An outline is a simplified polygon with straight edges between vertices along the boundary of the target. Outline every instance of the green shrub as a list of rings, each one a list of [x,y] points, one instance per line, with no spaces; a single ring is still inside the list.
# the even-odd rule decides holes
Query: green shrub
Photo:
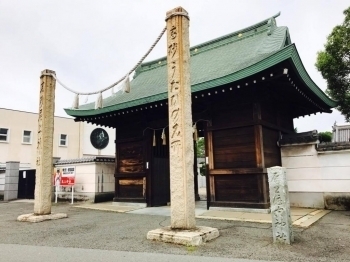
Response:
[[[318,134],[320,143],[329,142],[333,141],[332,140],[332,132],[327,131],[325,132],[319,132]]]

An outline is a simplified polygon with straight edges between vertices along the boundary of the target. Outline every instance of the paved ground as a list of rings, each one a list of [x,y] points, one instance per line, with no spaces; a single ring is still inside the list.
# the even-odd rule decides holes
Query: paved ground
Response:
[[[44,261],[67,262],[67,261],[82,262],[92,261],[95,262],[101,261],[102,262],[113,262],[117,261],[130,262],[168,262],[172,261],[191,262],[261,262],[262,260],[233,259],[229,258],[180,255],[156,253],[140,252],[117,251],[92,249],[72,248],[53,247],[20,245],[4,244],[0,244],[0,248],[2,251],[0,260],[3,261],[30,262]]]
[[[272,224],[272,218],[270,213],[263,213],[249,209],[239,209],[225,208],[211,207],[210,210],[207,210],[205,201],[197,201],[195,211],[196,218],[207,219],[238,221],[265,223]],[[132,214],[151,215],[170,216],[170,206],[154,207],[138,207],[134,205],[116,205],[115,202],[95,203],[87,203],[75,205],[75,207],[79,208],[92,209],[106,211],[119,212]],[[306,228],[310,226],[331,211],[328,210],[324,210],[304,208],[291,208],[291,218],[294,226]]]
[[[158,215],[145,215],[113,212],[76,208],[69,204],[61,203],[53,206],[52,211],[67,213],[69,217],[65,219],[38,223],[16,222],[17,215],[33,212],[33,203],[14,202],[0,203],[0,247],[2,251],[0,261],[33,261],[41,255],[44,260],[49,261],[113,261],[109,259],[102,259],[108,257],[113,258],[117,261],[141,261],[179,261],[186,262],[189,257],[195,261],[209,261],[208,257],[217,257],[213,261],[229,261],[223,258],[230,258],[230,261],[242,261],[233,259],[243,259],[275,261],[350,261],[350,211],[334,211],[326,215],[309,228],[305,229],[294,227],[295,237],[295,243],[290,246],[272,244],[272,230],[270,224],[209,219],[197,219],[197,225],[216,227],[220,232],[221,236],[215,240],[199,247],[188,247],[146,240],[147,231],[171,224],[170,217]],[[56,259],[46,259],[50,252]]]

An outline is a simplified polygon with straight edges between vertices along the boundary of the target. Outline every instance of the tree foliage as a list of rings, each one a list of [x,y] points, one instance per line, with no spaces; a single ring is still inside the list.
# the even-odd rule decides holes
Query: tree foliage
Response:
[[[323,46],[326,48],[322,51],[318,52],[316,64],[316,68],[320,71],[323,77],[327,82],[327,94],[331,96],[333,99],[338,101],[338,109],[345,117],[347,122],[350,122],[350,7],[344,11],[345,18],[343,23],[334,27],[331,33],[327,38],[327,43]]]
[[[205,157],[205,151],[204,138],[202,137],[200,137],[197,142],[197,157]]]
[[[324,132],[320,132],[318,133],[319,139],[319,140],[321,143],[326,142],[331,142],[332,140],[332,132],[328,131]]]

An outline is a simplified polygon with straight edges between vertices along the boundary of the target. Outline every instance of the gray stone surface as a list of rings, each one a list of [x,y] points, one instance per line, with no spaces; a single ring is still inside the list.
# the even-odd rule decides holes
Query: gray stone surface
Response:
[[[18,187],[19,167],[19,162],[13,161],[9,161],[11,162],[6,162],[5,182],[4,189],[4,199],[5,201],[9,201],[15,199],[17,199],[18,195]]]
[[[146,207],[147,205],[146,203],[142,203],[126,202],[114,202],[111,204],[118,206],[124,206],[139,207]]]
[[[268,169],[268,176],[270,197],[271,207],[272,223],[273,239],[275,243],[291,244],[294,240],[291,216],[290,213],[290,207],[288,186],[286,176],[286,168],[280,167],[272,167]]]
[[[189,246],[197,246],[201,245],[218,237],[219,237],[219,231],[215,228],[199,226],[194,229],[190,230],[172,230],[171,227],[165,227],[149,231],[147,235],[147,239],[151,240],[155,240],[164,242],[184,245]]]
[[[53,220],[65,218],[69,217],[66,215],[68,214],[60,213],[53,213],[46,215],[36,215],[33,213],[29,213],[31,214],[26,214],[18,216],[17,219],[20,222],[29,222],[33,223],[42,222],[48,220]]]
[[[16,190],[4,190],[4,201],[8,201],[12,200],[17,199],[18,195],[18,191]]]
[[[12,174],[9,174],[13,176],[5,176],[5,183],[8,184],[18,184],[19,178],[19,173],[17,169],[17,176],[16,174],[15,176],[13,171]]]
[[[16,191],[17,193],[18,189],[18,183],[7,183],[9,184],[5,184],[5,191]]]
[[[324,195],[324,202],[327,209],[336,210],[350,210],[350,192],[325,192]]]
[[[18,170],[19,168],[19,163],[21,162],[17,161],[7,161],[6,164],[6,169],[9,170]]]
[[[241,212],[256,213],[260,213],[267,214],[271,213],[270,207],[269,209],[263,209],[245,208],[234,208],[216,207],[210,207],[210,210],[225,211]]]

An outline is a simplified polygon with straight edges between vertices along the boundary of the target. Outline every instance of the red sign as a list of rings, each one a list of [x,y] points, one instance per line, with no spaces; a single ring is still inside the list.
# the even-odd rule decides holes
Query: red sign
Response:
[[[74,185],[75,181],[75,177],[73,176],[62,176],[61,178],[60,185],[63,186],[70,186]]]
[[[57,186],[74,186],[75,182],[75,167],[62,167],[60,168],[56,168],[56,172],[54,176],[54,185]]]

